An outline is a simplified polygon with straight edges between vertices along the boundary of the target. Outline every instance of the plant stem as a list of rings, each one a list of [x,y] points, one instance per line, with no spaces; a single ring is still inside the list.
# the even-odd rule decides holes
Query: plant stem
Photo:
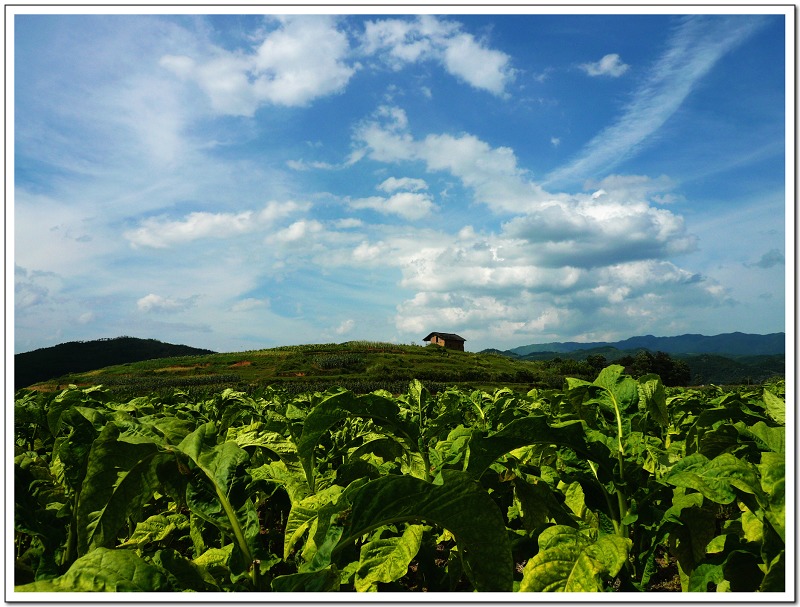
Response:
[[[597,481],[606,502],[609,513],[616,535],[621,536],[620,521],[621,520],[618,512],[614,507],[609,494],[600,480],[594,463],[590,460],[587,461]]]

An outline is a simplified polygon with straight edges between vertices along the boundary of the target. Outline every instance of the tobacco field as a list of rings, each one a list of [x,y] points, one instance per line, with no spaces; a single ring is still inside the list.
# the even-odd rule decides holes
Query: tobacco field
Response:
[[[506,388],[489,392],[451,388],[432,393],[417,379],[400,395],[380,390],[360,395],[340,388],[299,395],[269,387],[252,394],[227,389],[198,398],[180,390],[123,401],[104,387],[68,388],[58,393],[18,391],[14,407],[14,543],[16,592],[554,592],[784,592],[786,588],[785,393],[782,381],[746,388],[666,389],[655,374],[634,379],[612,364],[591,381],[569,378],[562,389],[535,389],[523,395]]]

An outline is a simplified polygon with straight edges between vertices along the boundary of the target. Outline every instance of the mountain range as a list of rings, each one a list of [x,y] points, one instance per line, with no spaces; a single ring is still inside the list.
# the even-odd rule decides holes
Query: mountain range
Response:
[[[664,353],[689,355],[700,354],[713,354],[727,356],[747,356],[785,354],[785,332],[763,335],[734,332],[710,336],[695,334],[686,334],[670,337],[657,337],[652,335],[638,336],[615,342],[554,342],[521,346],[505,351],[521,357],[536,353],[551,353],[560,354],[604,348],[613,348],[624,351],[645,349],[655,352],[659,351]]]

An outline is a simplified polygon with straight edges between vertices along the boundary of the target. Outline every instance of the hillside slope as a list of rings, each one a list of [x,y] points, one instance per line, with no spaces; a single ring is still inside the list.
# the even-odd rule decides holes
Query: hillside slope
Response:
[[[38,382],[56,378],[69,373],[79,373],[113,365],[170,357],[206,354],[212,354],[212,350],[196,348],[184,345],[169,344],[153,339],[144,339],[124,336],[114,338],[85,341],[69,342],[14,355],[14,378],[16,390]]]
[[[513,386],[526,391],[535,385],[560,388],[566,374],[592,380],[596,372],[587,365],[569,360],[560,365],[517,360],[504,356],[448,350],[435,345],[415,346],[376,342],[347,342],[340,344],[315,344],[281,347],[245,352],[223,353],[157,359],[93,369],[85,372],[66,374],[52,380],[35,384],[38,390],[57,390],[69,384],[84,386],[101,384],[115,391],[129,395],[145,394],[164,388],[215,390],[230,388],[242,390],[270,385],[283,387],[291,392],[308,392],[339,386],[361,393],[383,388],[396,393],[405,392],[411,379],[420,379],[433,391],[452,386],[496,387]]]

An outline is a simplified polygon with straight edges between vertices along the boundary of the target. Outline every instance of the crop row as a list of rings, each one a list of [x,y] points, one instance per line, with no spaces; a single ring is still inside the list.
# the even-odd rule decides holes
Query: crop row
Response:
[[[69,388],[56,395],[22,391],[15,400],[14,516],[15,592],[125,591],[278,592],[311,591],[655,592],[674,591],[786,592],[785,405],[782,383],[749,390],[666,390],[657,375],[632,378],[612,364],[591,381],[569,378],[562,388],[527,392],[442,389],[435,394],[416,379],[395,395],[381,389],[364,394],[338,387],[295,395],[280,387],[263,387],[249,394],[229,388],[200,399],[183,390],[120,401],[107,388]]]

